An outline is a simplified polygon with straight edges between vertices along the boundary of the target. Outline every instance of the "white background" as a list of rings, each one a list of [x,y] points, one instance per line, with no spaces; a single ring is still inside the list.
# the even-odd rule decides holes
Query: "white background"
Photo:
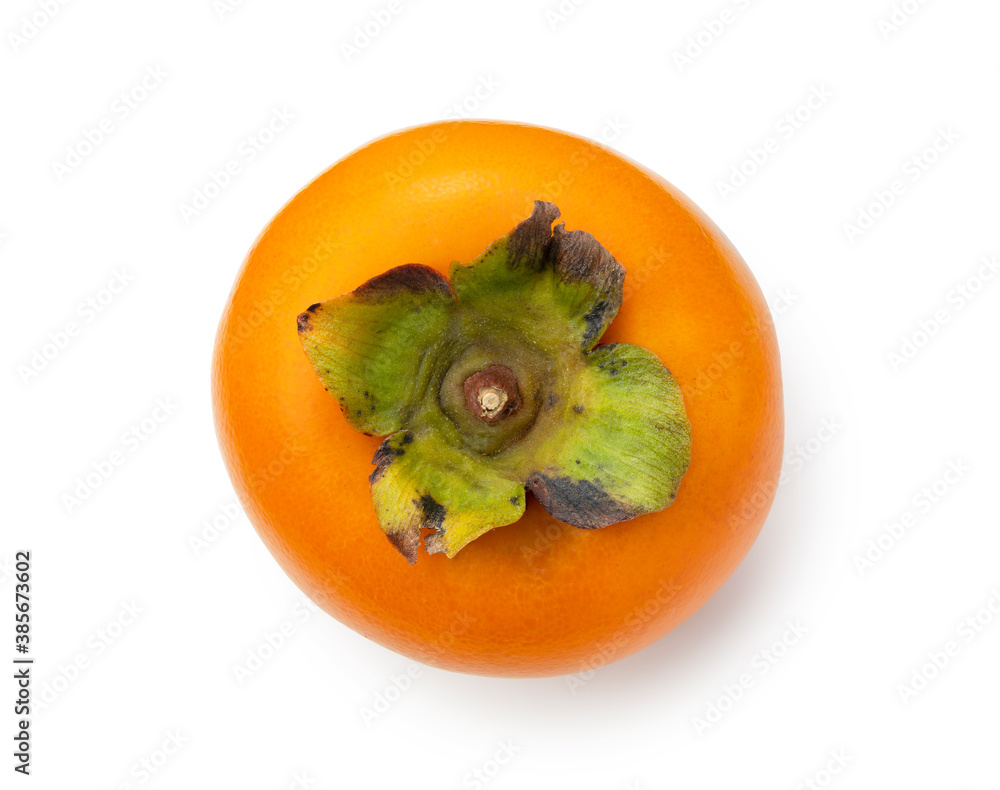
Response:
[[[298,2],[54,2],[9,0],[0,14],[2,88],[0,254],[3,276],[3,479],[2,653],[12,653],[13,553],[32,550],[35,687],[33,775],[11,779],[14,712],[3,704],[3,787],[487,788],[614,788],[829,787],[998,788],[1000,609],[997,492],[999,279],[981,262],[999,254],[1000,6],[986,0],[904,2],[891,30],[892,2],[701,1],[684,3],[397,0],[399,4]],[[216,324],[242,258],[265,223],[301,187],[356,146],[403,126],[464,115],[538,123],[601,139],[670,180],[708,212],[745,256],[773,307],[781,345],[787,410],[786,477],[759,541],[727,585],[694,618],[647,650],[583,679],[497,680],[420,668],[308,608],[240,513],[217,448],[210,409],[209,365]],[[181,210],[233,158],[241,172],[193,218]],[[64,498],[115,450],[123,459],[79,507]],[[248,145],[277,111],[294,117],[250,158]],[[365,44],[356,31],[379,12],[390,20]],[[79,331],[60,350],[51,345],[72,321]],[[924,665],[955,642],[944,668]],[[127,286],[104,290],[121,271]],[[283,644],[267,645],[286,622]],[[122,438],[136,425],[143,441]]]

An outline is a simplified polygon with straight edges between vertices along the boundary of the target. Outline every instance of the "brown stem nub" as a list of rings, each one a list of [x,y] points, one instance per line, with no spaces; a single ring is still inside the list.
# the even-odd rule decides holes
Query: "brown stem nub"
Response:
[[[504,365],[492,365],[469,376],[464,383],[464,390],[468,407],[477,418],[489,424],[495,424],[516,413],[522,405],[516,375]]]

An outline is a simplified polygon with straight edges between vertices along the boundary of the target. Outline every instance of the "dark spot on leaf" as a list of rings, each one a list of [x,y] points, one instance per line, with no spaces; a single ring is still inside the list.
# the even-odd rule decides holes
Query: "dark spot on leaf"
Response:
[[[360,409],[355,411],[356,415],[359,416],[363,413],[362,412]]]
[[[408,431],[402,434],[394,434],[383,441],[377,449],[372,461],[377,468],[369,477],[369,481],[373,485],[380,479],[386,468],[397,458],[406,454],[401,445],[406,445],[413,441],[413,434]],[[418,504],[415,500],[414,504]]]
[[[363,394],[365,398],[368,398],[369,396],[369,392],[365,390]]]
[[[405,264],[393,268],[365,282],[353,292],[354,296],[366,302],[378,303],[401,293],[429,294],[433,293],[453,297],[451,286],[445,277],[430,267],[420,264]]]
[[[600,301],[589,310],[584,317],[585,331],[583,340],[585,345],[588,346],[599,338],[603,333],[605,328],[610,322],[617,310],[611,313],[610,306],[607,301]]]
[[[320,306],[320,303],[314,303],[307,308],[306,312],[310,313],[314,313]]]
[[[550,408],[554,407],[558,402],[559,398],[555,393],[551,393],[548,397],[547,402],[547,406]]]
[[[425,494],[420,500],[419,504],[423,512],[423,527],[436,530],[440,530],[446,514],[446,509],[429,494]]]
[[[510,503],[514,506],[518,506],[520,502],[520,498],[519,496],[515,496],[510,498]]]
[[[377,467],[369,476],[370,485],[374,485],[380,480],[388,466],[390,466],[396,456],[394,449],[391,444],[392,436],[382,442],[377,449],[371,463]]]
[[[585,408],[581,405],[574,405],[573,408],[574,413],[578,414],[582,414]]]
[[[371,404],[371,411],[374,412],[376,411],[376,406],[373,402],[373,404]]]
[[[297,329],[298,333],[306,332],[311,330],[310,321],[310,313],[303,313],[297,316]]]
[[[581,460],[580,459],[576,459],[575,462],[577,465],[581,464]]]
[[[554,478],[537,473],[528,478],[527,485],[550,515],[573,526],[585,529],[601,528],[631,518],[637,514],[609,495],[598,481],[582,480],[578,481],[566,476]]]

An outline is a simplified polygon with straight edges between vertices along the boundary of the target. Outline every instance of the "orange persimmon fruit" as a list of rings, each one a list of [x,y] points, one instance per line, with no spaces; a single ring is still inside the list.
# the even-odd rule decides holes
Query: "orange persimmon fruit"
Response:
[[[243,264],[219,327],[211,373],[217,435],[237,494],[260,537],[292,580],[325,611],[361,634],[410,658],[451,670],[494,676],[546,676],[584,671],[631,654],[663,636],[697,610],[727,579],[754,543],[777,489],[783,441],[782,393],[776,337],[766,302],[744,261],[719,229],[674,186],[606,147],[563,132],[507,122],[453,121],[412,128],[374,141],[340,161],[290,200],[259,237]],[[577,529],[552,516],[531,496],[520,519],[481,534],[458,551],[429,554],[408,543],[409,565],[381,531],[368,476],[383,439],[354,429],[320,377],[325,358],[305,354],[299,335],[321,303],[354,292],[371,296],[373,279],[402,264],[423,265],[399,270],[447,294],[449,266],[472,261],[532,213],[550,223],[557,212],[567,231],[585,230],[625,268],[622,305],[595,350],[615,343],[639,345],[661,359],[681,392],[689,426],[689,463],[670,506],[598,528]],[[507,401],[504,375],[484,382],[485,405],[497,409]],[[412,436],[393,445],[399,456]]]

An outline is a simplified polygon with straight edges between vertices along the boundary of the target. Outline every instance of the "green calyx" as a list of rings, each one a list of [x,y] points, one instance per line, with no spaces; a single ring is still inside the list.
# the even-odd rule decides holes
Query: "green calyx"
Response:
[[[560,212],[553,204],[537,201],[532,215],[469,264],[453,263],[448,278],[419,263],[396,267],[368,281],[352,292],[312,306],[298,317],[299,337],[310,363],[353,427],[370,435],[388,436],[374,456],[375,471],[370,476],[373,503],[382,531],[411,564],[416,561],[422,532],[426,551],[452,556],[486,531],[518,521],[524,511],[527,488],[554,518],[584,529],[597,528],[666,508],[673,500],[690,459],[690,429],[678,384],[653,353],[630,344],[595,346],[621,306],[625,270],[591,235],[552,224]]]

